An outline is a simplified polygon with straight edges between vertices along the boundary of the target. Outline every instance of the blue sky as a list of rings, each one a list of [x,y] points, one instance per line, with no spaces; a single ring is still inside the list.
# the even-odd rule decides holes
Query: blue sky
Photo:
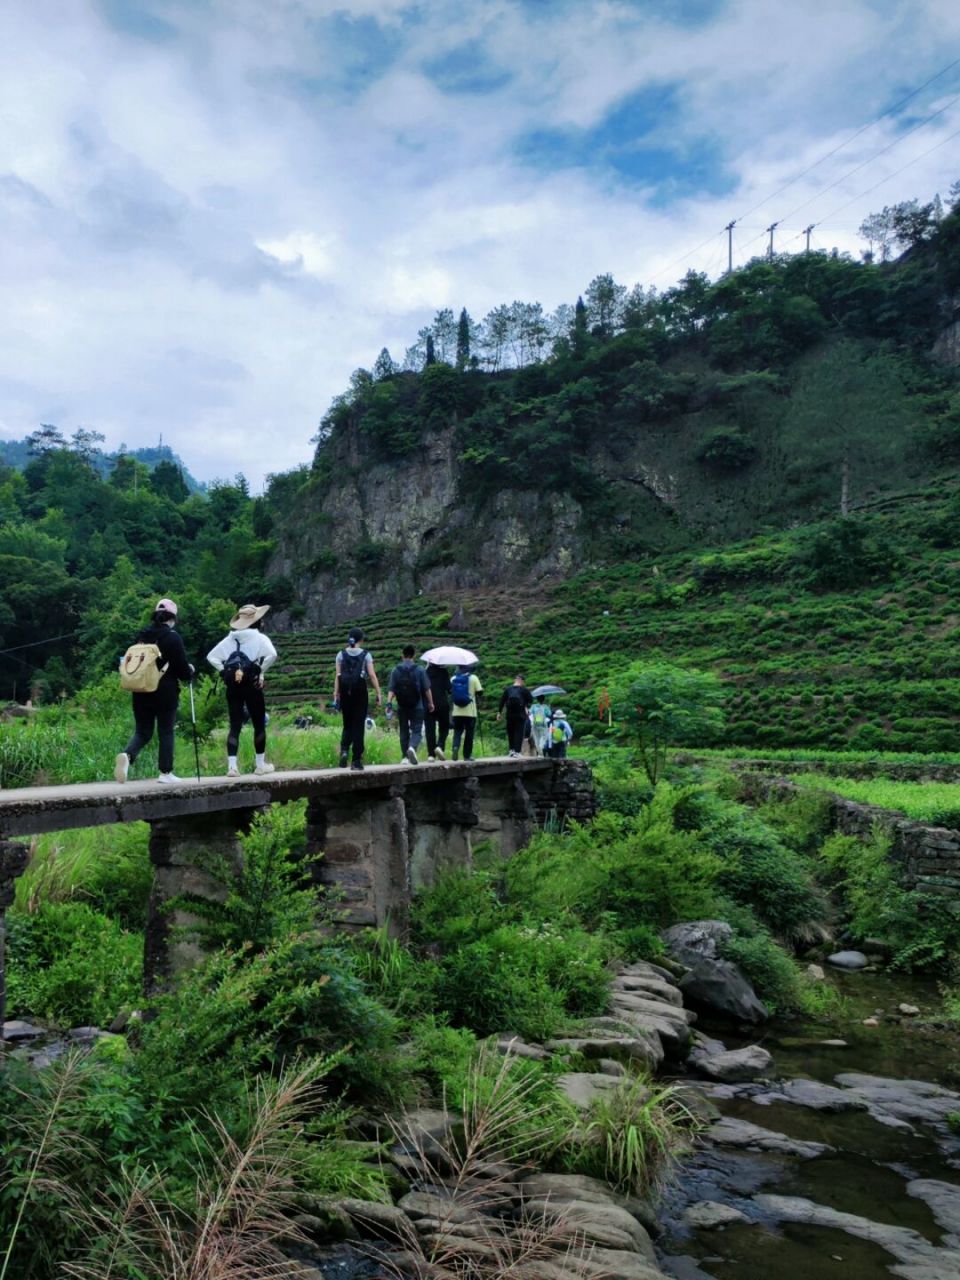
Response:
[[[111,446],[169,441],[204,479],[246,471],[252,481],[310,458],[308,441],[331,398],[386,344],[398,358],[436,308],[466,306],[478,318],[502,301],[572,302],[598,272],[665,288],[691,266],[715,272],[725,261],[724,223],[735,217],[737,258],[759,251],[768,222],[783,218],[779,244],[798,248],[803,225],[818,221],[813,243],[859,252],[856,228],[868,211],[916,195],[926,199],[960,177],[957,144],[938,146],[960,127],[960,66],[938,79],[895,115],[870,123],[960,53],[960,6],[948,0],[848,0],[795,7],[769,0],[477,0],[471,5],[433,0],[11,0],[0,8],[0,273],[6,305],[0,312],[0,436],[20,436],[41,421],[102,429]],[[770,195],[866,124],[866,131],[775,199]],[[938,119],[906,136],[909,127],[943,107]]]

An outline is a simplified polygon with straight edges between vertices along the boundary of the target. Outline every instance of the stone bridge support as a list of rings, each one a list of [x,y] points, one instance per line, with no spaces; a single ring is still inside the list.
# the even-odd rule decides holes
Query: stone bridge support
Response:
[[[145,984],[148,992],[161,989],[202,954],[197,915],[185,904],[169,906],[177,897],[190,896],[223,902],[241,862],[240,838],[257,812],[273,804],[307,798],[307,854],[314,883],[331,898],[341,929],[385,926],[400,937],[407,931],[411,898],[449,867],[469,868],[481,843],[505,859],[513,856],[543,824],[590,818],[596,806],[589,767],[580,761],[489,758],[472,761],[372,767],[360,772],[333,770],[291,772],[233,780],[213,778],[182,786],[157,788],[155,784],[94,784],[0,792],[0,1014],[3,1010],[3,915],[28,858],[28,846],[8,838],[130,821],[147,821],[151,829],[149,852],[155,871],[145,941]]]

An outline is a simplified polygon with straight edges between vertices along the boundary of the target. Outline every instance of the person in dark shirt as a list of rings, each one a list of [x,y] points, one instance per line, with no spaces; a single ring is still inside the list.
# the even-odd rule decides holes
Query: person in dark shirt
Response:
[[[392,670],[388,686],[387,705],[396,704],[401,751],[410,764],[416,765],[418,761],[417,750],[421,742],[425,711],[433,712],[434,706],[430,683],[423,668],[416,665],[414,661],[416,651],[413,645],[406,645],[402,651],[402,662]]]
[[[187,660],[183,640],[174,630],[178,609],[173,599],[165,598],[158,602],[149,625],[137,634],[135,643],[155,644],[160,651],[161,678],[155,692],[135,692],[131,695],[135,727],[134,733],[124,750],[116,756],[114,777],[119,784],[127,781],[129,771],[143,747],[149,744],[156,726],[158,738],[159,782],[165,784],[182,782],[173,772],[175,723],[179,698],[179,682],[193,680],[194,668]]]
[[[523,675],[517,673],[512,684],[506,687],[501,697],[496,718],[498,723],[505,709],[507,720],[506,724],[510,756],[515,757],[521,754],[528,712],[533,700],[530,691],[526,686]]]
[[[448,667],[429,663],[426,669],[426,674],[431,690],[434,706],[432,711],[428,710],[425,719],[425,728],[428,757],[442,761],[445,757],[445,749],[450,729],[451,682]]]

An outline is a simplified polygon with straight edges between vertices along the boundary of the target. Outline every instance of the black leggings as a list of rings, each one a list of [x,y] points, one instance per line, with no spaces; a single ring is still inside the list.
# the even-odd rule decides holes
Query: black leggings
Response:
[[[453,715],[453,749],[454,755],[458,752],[462,736],[463,742],[463,760],[471,760],[477,721],[477,717]]]
[[[426,712],[425,723],[426,740],[428,755],[432,755],[439,745],[442,751],[445,747],[450,729],[450,715],[449,702],[435,702],[435,712]]]
[[[352,756],[354,763],[362,760],[364,748],[365,721],[368,715],[369,701],[368,689],[365,682],[358,691],[341,691],[340,702],[343,727],[341,737],[340,748],[341,754],[347,752],[352,748]]]
[[[254,732],[254,747],[257,754],[265,752],[266,741],[265,720],[266,710],[263,690],[256,684],[250,683],[226,684],[226,689],[229,723],[229,730],[227,738],[227,755],[236,757],[245,707],[249,713]]]
[[[136,692],[132,697],[135,731],[125,749],[131,765],[144,747],[150,742],[156,725],[158,740],[158,764],[160,773],[169,773],[173,771],[174,751],[174,736],[178,702],[158,705],[153,694]]]

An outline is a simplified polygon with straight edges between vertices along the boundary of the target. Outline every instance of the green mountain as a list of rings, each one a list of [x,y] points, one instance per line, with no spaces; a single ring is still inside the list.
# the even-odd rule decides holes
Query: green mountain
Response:
[[[107,478],[115,467],[119,457],[124,456],[146,465],[152,471],[160,462],[167,462],[179,469],[189,492],[198,493],[205,491],[206,485],[192,476],[180,456],[168,445],[162,445],[143,447],[123,452],[107,453],[93,450],[90,461],[101,478]],[[31,451],[30,436],[18,440],[0,440],[0,465],[23,471],[35,455]]]
[[[852,515],[885,495],[950,474],[960,456],[960,402],[956,373],[960,349],[960,212],[913,229],[912,247],[895,263],[860,262],[822,252],[755,262],[713,283],[694,273],[663,294],[619,286],[609,277],[597,277],[545,354],[516,368],[484,370],[467,346],[417,372],[399,370],[384,351],[372,373],[359,369],[324,419],[312,468],[288,482],[275,536],[274,574],[291,580],[300,602],[300,620],[316,626],[400,603],[421,593],[446,599],[479,586],[512,586],[521,594],[584,567],[646,562],[683,550],[716,546],[835,514]],[[513,304],[516,333],[529,321],[530,306]],[[484,359],[494,361],[489,333],[494,312],[485,327]]]

